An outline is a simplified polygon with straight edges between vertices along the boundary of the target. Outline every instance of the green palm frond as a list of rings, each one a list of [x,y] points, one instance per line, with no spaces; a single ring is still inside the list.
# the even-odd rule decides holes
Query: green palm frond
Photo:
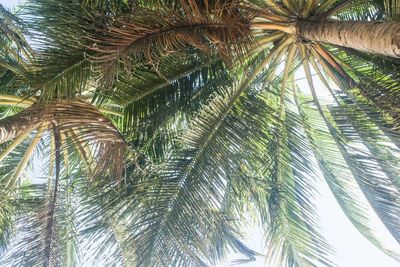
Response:
[[[79,266],[92,261],[101,266],[214,266],[225,260],[233,250],[244,257],[235,263],[253,261],[258,253],[247,247],[242,230],[245,224],[258,224],[264,234],[266,261],[273,266],[332,266],[331,249],[321,234],[315,204],[320,172],[348,218],[363,235],[379,248],[396,259],[400,258],[395,248],[388,247],[373,228],[374,212],[391,235],[399,242],[400,186],[398,162],[400,155],[399,121],[400,89],[397,40],[386,32],[397,28],[398,1],[300,0],[228,0],[131,1],[119,0],[36,0],[27,2],[20,13],[13,15],[0,7],[0,30],[4,33],[0,43],[0,180],[4,199],[0,204],[0,263],[7,265]],[[46,179],[32,178],[27,168],[39,161],[43,162]],[[382,52],[371,37],[360,45],[353,40],[371,36],[384,28]],[[297,89],[297,73],[304,73],[310,88]],[[323,89],[314,84],[313,76],[318,76],[331,96],[322,96]],[[355,34],[354,29],[374,29],[371,33]],[[25,39],[28,32],[35,38]]]
[[[330,248],[318,233],[317,228],[317,222],[311,196],[315,194],[314,184],[315,174],[311,164],[307,163],[311,160],[312,156],[308,151],[310,151],[309,145],[305,142],[304,133],[301,132],[301,125],[298,117],[295,113],[287,112],[285,126],[287,128],[286,132],[278,133],[281,137],[280,147],[276,147],[275,163],[270,171],[270,195],[268,199],[268,203],[270,215],[270,222],[267,226],[266,237],[267,239],[266,244],[268,252],[267,257],[267,262],[272,265],[286,266],[297,265],[302,265],[317,266],[318,262],[322,263],[326,266],[332,266],[328,253]],[[280,126],[280,130],[285,129]],[[267,153],[271,153],[270,149]]]
[[[16,228],[16,224],[20,216],[28,209],[30,204],[36,204],[35,197],[31,197],[30,192],[35,196],[37,193],[36,187],[31,185],[23,180],[21,182],[17,183],[19,176],[24,175],[23,171],[27,165],[31,165],[29,161],[28,161],[33,152],[32,148],[36,150],[36,146],[33,147],[29,144],[35,142],[35,134],[31,134],[28,138],[21,138],[21,144],[8,151],[3,149],[1,155],[2,159],[1,164],[0,181],[4,198],[0,206],[0,237],[1,243],[0,248],[2,255],[7,247],[7,246],[15,234]],[[28,202],[30,198],[33,202]],[[5,144],[9,146],[13,144]]]
[[[353,85],[355,87],[354,94],[360,96],[359,103],[364,97],[364,103],[368,103],[371,104],[392,118],[387,122],[393,125],[391,129],[397,132],[399,116],[399,112],[398,108],[400,99],[400,83],[400,66],[395,62],[386,61],[383,59],[374,59],[374,57],[357,53],[350,50],[343,52],[339,50],[334,50],[335,56],[345,64],[351,68],[347,72],[353,76],[357,83]],[[384,64],[388,66],[378,68],[379,64]],[[342,78],[342,75],[337,75]]]
[[[400,2],[397,0],[385,0],[384,3],[386,14],[393,20],[399,20],[400,18]]]
[[[43,200],[41,196],[44,190],[44,187],[39,185],[34,185],[25,183],[19,187],[17,191],[7,190],[7,192],[4,196],[4,201],[2,201],[1,210],[1,222],[0,253],[1,257],[0,264],[6,264],[9,257],[15,249],[16,242],[15,238],[21,229],[19,225],[21,224],[20,218],[29,215],[33,208],[42,204]]]
[[[136,245],[130,241],[132,238],[132,233],[128,226],[134,216],[135,218],[137,207],[143,205],[142,201],[143,189],[138,182],[143,180],[146,173],[147,163],[143,161],[137,161],[137,155],[129,155],[127,170],[127,175],[124,179],[124,187],[114,181],[110,183],[110,179],[101,179],[95,181],[95,183],[89,181],[83,177],[79,177],[74,181],[74,185],[77,189],[77,195],[79,206],[77,213],[80,219],[77,225],[78,239],[80,246],[80,251],[86,251],[82,258],[95,262],[102,265],[123,266],[135,266],[136,258],[135,251]]]
[[[398,257],[395,252],[386,247],[377,235],[373,231],[371,227],[371,210],[367,208],[366,200],[362,200],[361,196],[362,194],[351,172],[347,169],[346,164],[329,132],[315,107],[311,106],[304,99],[302,104],[297,104],[301,113],[303,124],[309,129],[307,132],[308,138],[312,143],[313,150],[320,168],[325,177],[328,184],[342,209],[351,222],[355,225],[357,229],[373,243],[387,253],[393,256]]]
[[[89,88],[90,82],[94,75],[91,69],[91,64],[88,59],[90,51],[84,47],[90,43],[87,37],[94,25],[93,10],[88,9],[83,6],[77,1],[64,1],[61,6],[59,2],[51,0],[30,2],[24,5],[22,17],[31,30],[38,33],[33,41],[33,45],[35,49],[36,57],[24,74],[23,78],[30,86],[30,94],[35,96],[40,95],[40,100],[47,102],[54,100],[54,98],[73,98]]]
[[[344,99],[346,105],[342,105],[338,107],[331,107],[331,112],[335,119],[336,124],[340,128],[341,124],[347,123],[353,127],[356,134],[361,138],[363,143],[373,155],[373,159],[378,161],[385,174],[391,179],[393,183],[399,185],[399,177],[398,169],[395,162],[399,152],[398,147],[390,146],[391,140],[390,136],[385,135],[385,132],[370,118],[376,115],[379,119],[379,113],[375,114],[372,112],[365,114],[364,110],[353,103],[348,99]],[[353,140],[352,131],[348,131],[342,130],[343,133],[350,134],[347,138]]]
[[[161,177],[155,177],[145,183],[158,184],[155,191],[158,196],[149,208],[146,204],[145,212],[154,209],[161,211],[158,217],[145,217],[144,222],[137,225],[146,225],[145,229],[136,234],[135,244],[147,244],[151,241],[152,246],[139,251],[138,256],[143,260],[143,264],[161,265],[167,262],[174,262],[178,265],[183,264],[205,264],[202,259],[206,256],[204,249],[209,246],[208,233],[215,228],[215,224],[223,219],[216,213],[210,213],[221,205],[229,205],[223,200],[230,195],[224,196],[220,194],[227,190],[227,183],[239,180],[243,180],[257,182],[248,177],[250,173],[257,173],[257,169],[265,163],[265,159],[258,152],[260,148],[265,147],[275,138],[271,135],[271,122],[276,126],[279,121],[277,110],[266,105],[267,99],[260,98],[253,94],[242,93],[248,85],[246,82],[233,89],[227,89],[213,99],[192,122],[190,129],[182,136],[187,148],[182,148],[166,162],[166,166],[161,169]],[[314,262],[319,258],[326,263],[330,261],[323,255],[328,248],[316,232],[310,231],[314,224],[305,219],[303,224],[297,223],[301,215],[292,213],[280,216],[292,227],[291,233],[280,233],[277,229],[269,231],[271,240],[278,237],[282,234],[291,245],[291,252],[298,255],[289,254],[284,259],[290,261],[297,257],[300,262]],[[281,208],[291,210],[295,204],[301,212],[308,212],[312,217],[307,196],[310,189],[305,187],[287,192],[282,197],[288,206]],[[305,177],[300,174],[307,170],[294,160],[289,164],[296,164],[298,178],[305,184]],[[212,161],[229,160],[222,168],[218,166],[212,167]],[[186,242],[181,244],[180,240],[174,239],[173,248],[170,241],[174,236],[186,236]],[[265,213],[270,214],[270,210],[264,211],[265,203],[256,208]],[[261,194],[250,194],[262,203]],[[267,180],[270,185],[274,179],[274,174],[270,174]],[[305,247],[296,245],[306,240],[310,244]],[[176,258],[183,262],[176,261],[172,255],[182,255]],[[193,242],[193,246],[187,247],[187,241]],[[279,226],[280,222],[275,216],[273,220],[277,219],[275,225]],[[282,243],[276,245],[287,251]],[[269,120],[270,124],[263,124],[264,120]],[[288,153],[295,153],[294,145],[290,147],[294,150]],[[246,155],[246,159],[242,159],[241,155]],[[268,192],[268,188],[264,188],[263,192]],[[169,251],[160,255],[160,251]],[[191,250],[198,247],[199,251]],[[300,157],[299,153],[293,157]],[[237,205],[234,201],[230,205]],[[282,232],[287,228],[280,228]],[[255,186],[249,183],[250,188]],[[237,206],[234,210],[241,209]],[[287,176],[288,180],[293,176]],[[273,193],[263,193],[269,195]],[[319,246],[324,249],[319,250]]]
[[[29,34],[26,26],[23,22],[17,15],[12,13],[0,5],[0,30],[1,34],[0,43],[0,71],[2,78],[2,86],[4,82],[13,82],[16,77],[23,75],[27,67],[27,61],[33,57],[33,51],[26,39]],[[8,83],[9,87],[12,84]]]
[[[134,7],[138,4],[139,1],[135,1],[115,0],[110,1],[108,0],[97,0],[95,1],[87,0],[80,1],[84,7],[88,7],[92,10],[96,10],[99,12],[109,14],[117,15],[122,13],[123,14],[127,12],[132,11]]]
[[[166,162],[166,167],[162,169],[160,174],[153,178],[155,182],[147,181],[156,186],[152,191],[159,192],[160,197],[147,204],[144,213],[154,209],[160,211],[159,216],[152,218],[144,217],[147,226],[137,234],[136,244],[152,244],[151,246],[141,247],[137,254],[143,264],[156,264],[161,265],[166,262],[176,262],[176,264],[187,264],[191,263],[204,264],[202,257],[206,256],[210,240],[209,232],[216,227],[217,222],[223,220],[217,212],[223,197],[221,194],[224,189],[223,177],[218,178],[220,171],[217,165],[214,169],[209,168],[210,164],[219,153],[239,152],[239,147],[230,147],[225,142],[219,131],[229,131],[228,119],[234,119],[230,110],[234,105],[240,94],[240,88],[237,92],[227,91],[211,101],[208,105],[193,122],[190,130],[184,135],[185,142],[189,147],[178,152]],[[176,244],[171,248],[170,237],[184,235],[194,244],[190,246],[174,238]],[[208,180],[199,179],[202,169]],[[167,254],[159,254],[160,250],[173,250]],[[231,168],[237,169],[237,163],[231,162]],[[176,254],[181,256],[175,259],[171,256]],[[218,149],[214,146],[219,143]],[[175,260],[183,260],[181,263]]]
[[[162,198],[155,199],[150,208],[162,211],[158,217],[152,219],[155,223],[148,223],[147,229],[138,236],[137,244],[152,244],[137,253],[141,258],[141,264],[145,265],[152,264],[161,265],[167,262],[178,264],[197,264],[204,265],[202,257],[206,256],[209,241],[207,235],[218,221],[223,219],[214,211],[218,211],[218,204],[221,200],[221,194],[224,182],[217,175],[218,169],[207,171],[208,180],[196,178],[201,170],[198,166],[209,166],[204,162],[210,162],[211,156],[217,152],[214,147],[210,146],[211,142],[215,143],[214,138],[220,137],[216,133],[230,106],[226,106],[224,97],[233,97],[227,93],[225,95],[214,99],[209,105],[209,110],[204,110],[204,122],[199,118],[195,121],[197,128],[186,134],[187,142],[194,148],[184,150],[169,161],[168,166],[161,174],[162,183],[157,191],[162,192]],[[185,236],[188,241],[196,245],[188,246],[187,242],[177,243],[172,247],[171,239],[175,236]],[[160,252],[164,250],[168,251],[174,249],[169,254]],[[171,255],[179,255],[175,261]],[[200,133],[199,126],[203,126]]]
[[[77,226],[79,233],[79,239],[82,244],[83,249],[87,252],[86,258],[103,263],[103,265],[122,266],[132,266],[135,259],[133,251],[127,247],[124,243],[129,235],[127,235],[127,229],[123,221],[117,222],[118,215],[117,207],[122,204],[115,202],[118,200],[126,205],[126,201],[120,197],[121,194],[114,191],[113,189],[100,191],[100,187],[93,187],[93,185],[88,185],[87,181],[81,182],[83,186],[79,186],[81,191],[80,196],[81,196],[79,214],[82,218]]]
[[[358,143],[351,139],[355,134],[355,141],[358,136],[352,130],[353,126],[345,125],[349,122],[345,122],[344,125],[334,125],[326,115],[318,99],[311,74],[310,76],[307,59],[303,63],[305,69],[308,74],[307,78],[313,99],[313,101],[317,108],[344,160],[361,190],[382,221],[395,238],[397,239],[396,233],[399,226],[397,220],[396,216],[392,217],[385,210],[393,210],[397,213],[398,206],[397,201],[398,189],[396,184],[385,174],[377,167],[368,150],[362,148],[365,143],[363,139],[357,141]],[[355,144],[347,144],[345,141],[346,134]],[[386,197],[390,198],[390,201],[387,201]],[[378,189],[378,185],[383,187]],[[375,179],[375,183],[371,182]],[[343,129],[342,135],[340,134]]]
[[[298,107],[304,124],[309,130],[307,131],[308,139],[311,141],[314,153],[320,168],[325,177],[328,184],[345,214],[361,233],[377,246],[390,255],[397,258],[400,256],[396,252],[386,247],[383,241],[373,230],[371,223],[371,214],[372,210],[368,208],[367,200],[361,197],[363,194],[357,182],[357,175],[359,179],[366,173],[362,170],[356,169],[357,165],[351,166],[352,170],[347,169],[353,162],[345,162],[352,159],[344,150],[346,146],[340,136],[336,133],[332,134],[333,129],[329,130],[315,106],[309,104],[308,98],[303,98],[303,100],[298,102]],[[359,111],[360,117],[366,115]]]
[[[155,80],[153,90],[146,86],[143,91],[138,94],[134,101],[125,106],[124,123],[121,129],[125,129],[124,134],[128,140],[132,140],[133,145],[141,147],[155,158],[162,158],[163,151],[169,150],[164,146],[165,142],[161,142],[162,146],[159,146],[160,141],[166,138],[170,140],[186,128],[189,120],[193,115],[207,100],[218,87],[229,83],[231,79],[226,71],[224,71],[224,66],[221,61],[201,63],[196,65],[197,61],[194,61],[191,65],[184,68],[182,75],[176,70],[177,78],[173,77],[169,82],[159,78]],[[131,82],[126,84],[138,84],[137,90],[141,89],[138,83]],[[131,133],[131,129],[136,129]]]
[[[159,68],[158,73],[150,71],[139,73],[128,80],[122,77],[116,85],[116,90],[120,90],[125,93],[124,98],[126,102],[124,110],[125,120],[125,128],[129,129],[141,123],[148,121],[157,125],[156,116],[168,111],[171,115],[179,110],[180,102],[182,106],[192,98],[192,105],[196,104],[195,97],[202,94],[202,89],[207,83],[218,84],[218,78],[221,84],[225,78],[229,83],[229,77],[224,71],[224,66],[219,60],[214,62],[206,59],[192,59],[187,60],[188,64],[184,64],[185,58],[178,57],[177,59],[166,60],[163,64],[163,69]]]
[[[385,11],[383,1],[377,0],[373,0],[361,1],[358,0],[354,1],[347,1],[346,7],[342,9],[335,12],[335,16],[342,20],[382,20],[385,15]]]
[[[8,52],[15,55],[19,54],[25,56],[31,56],[32,50],[26,39],[26,36],[28,32],[26,27],[18,16],[12,13],[5,8],[0,4],[0,14],[1,20],[0,20],[1,42],[2,51],[3,53],[6,45],[16,46],[14,48],[17,50],[14,52],[11,50],[7,49]]]
[[[340,112],[333,114],[337,127],[344,136],[349,140],[349,144],[347,145],[345,157],[352,172],[359,184],[369,202],[395,239],[399,241],[398,230],[400,226],[399,219],[395,214],[398,214],[400,199],[398,198],[400,190],[398,186],[398,176],[390,166],[382,167],[382,160],[377,159],[375,154],[371,154],[371,145],[354,130],[350,120],[347,115]],[[396,158],[396,154],[392,154],[392,157]],[[368,146],[363,149],[362,145]]]

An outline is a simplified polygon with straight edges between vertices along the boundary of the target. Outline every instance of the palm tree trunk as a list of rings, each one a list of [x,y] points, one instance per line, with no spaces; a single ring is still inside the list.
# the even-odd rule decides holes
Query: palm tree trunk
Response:
[[[398,58],[400,58],[400,22],[382,22],[360,21],[299,21],[297,25],[297,32],[298,36],[309,41],[323,42],[329,44],[352,48],[358,50],[374,54],[378,54]]]

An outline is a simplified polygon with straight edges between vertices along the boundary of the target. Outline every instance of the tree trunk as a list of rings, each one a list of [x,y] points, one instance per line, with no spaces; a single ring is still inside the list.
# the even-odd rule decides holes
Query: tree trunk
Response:
[[[297,25],[297,34],[302,38],[311,41],[321,42],[355,49],[368,53],[384,55],[396,58],[400,58],[400,22],[381,22],[359,21],[299,21]]]

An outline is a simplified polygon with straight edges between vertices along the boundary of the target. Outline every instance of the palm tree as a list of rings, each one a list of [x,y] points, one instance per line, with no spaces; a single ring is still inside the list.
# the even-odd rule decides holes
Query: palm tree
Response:
[[[0,252],[2,264],[14,263],[29,266],[76,266],[82,256],[92,257],[98,264],[124,266],[194,266],[213,265],[225,258],[229,251],[237,251],[252,260],[256,254],[241,241],[241,227],[250,218],[264,229],[267,261],[272,266],[298,266],[331,265],[331,249],[318,231],[318,220],[313,201],[320,170],[342,209],[356,228],[375,245],[393,258],[400,259],[396,249],[387,247],[373,230],[370,217],[375,213],[395,239],[400,243],[400,170],[397,163],[400,156],[400,82],[399,1],[295,0],[227,0],[133,1],[38,0],[27,2],[16,16],[2,8],[1,71],[0,103],[3,118],[0,122],[1,163],[0,180],[3,198],[0,204]],[[29,179],[24,172],[27,166],[43,162],[46,179]],[[309,88],[299,88],[298,73],[305,75]],[[314,84],[315,75],[326,86],[329,96]]]

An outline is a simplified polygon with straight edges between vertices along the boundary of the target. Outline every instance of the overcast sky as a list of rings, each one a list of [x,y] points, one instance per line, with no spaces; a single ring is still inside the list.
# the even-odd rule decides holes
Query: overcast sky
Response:
[[[0,4],[2,4],[4,6],[9,8],[12,7],[17,4],[23,1],[17,0],[0,0]]]

